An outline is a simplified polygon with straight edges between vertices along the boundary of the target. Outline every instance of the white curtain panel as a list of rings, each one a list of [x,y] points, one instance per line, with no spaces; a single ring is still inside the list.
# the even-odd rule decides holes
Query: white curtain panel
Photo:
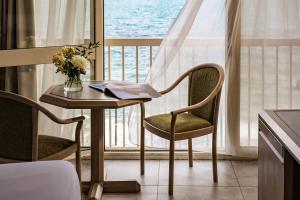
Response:
[[[263,109],[300,109],[300,0],[242,0],[241,13],[241,64],[240,68],[241,72],[240,119],[240,142],[241,146],[257,146],[258,140],[258,112]]]
[[[163,41],[155,61],[145,82],[152,84],[158,90],[164,89],[169,85],[181,74],[193,66],[208,62],[214,62],[226,67],[226,81],[221,102],[218,138],[218,149],[220,153],[238,156],[253,157],[257,156],[258,132],[258,113],[263,109],[287,109],[300,107],[300,15],[300,0],[242,0],[238,1],[232,0],[189,0],[186,4],[178,18]],[[187,105],[187,81],[176,90],[168,96],[153,101],[146,104],[146,116],[160,113],[167,113],[179,107]],[[139,114],[138,109],[132,109],[129,124],[129,131],[132,142],[136,143],[138,139],[138,130],[136,118]],[[146,139],[146,144],[150,147],[168,148],[168,142],[147,132]],[[210,151],[211,139],[209,135],[194,141],[195,150]],[[178,148],[187,149],[186,141],[176,143]],[[236,83],[236,79],[239,86],[229,89],[229,83]],[[234,59],[238,66],[232,67],[232,59]],[[241,48],[237,53],[229,48]],[[227,54],[229,50],[236,55]],[[226,20],[226,16],[235,18]],[[225,45],[225,37],[229,44]],[[234,97],[239,94],[239,98]]]
[[[225,10],[226,0],[188,0],[177,19],[170,29],[167,35],[163,40],[155,60],[145,81],[150,84],[159,91],[165,89],[169,86],[183,73],[193,67],[204,63],[213,62],[224,66],[225,60]],[[164,113],[170,113],[170,111],[187,106],[188,100],[187,84],[189,80],[185,80],[182,84],[169,94],[159,99],[155,99],[151,102],[146,104],[146,116]],[[133,108],[130,113],[129,128],[130,139],[134,143],[138,143],[139,129],[138,125],[139,112],[139,108]],[[224,99],[223,97],[220,110],[218,141],[219,150],[224,150],[225,144],[224,119]],[[154,148],[168,148],[169,142],[165,140],[146,132],[146,146]],[[205,136],[193,140],[193,146],[195,150],[205,151],[211,148],[211,136]],[[187,141],[180,141],[176,143],[176,149],[187,149]]]
[[[36,30],[37,46],[43,46],[47,47],[52,46],[75,45],[84,43],[86,11],[87,0],[35,0],[35,14]],[[37,66],[37,75],[38,79],[37,83],[38,91],[38,96],[40,96],[51,86],[58,84],[63,84],[65,80],[64,76],[55,73],[56,69],[53,64],[48,64],[46,65],[41,65]],[[53,122],[42,114],[39,117],[39,133],[74,139],[74,131],[75,127],[72,125],[59,125]],[[65,118],[74,117],[76,113],[80,115],[80,111],[63,109],[58,107],[43,103],[40,103],[47,108],[60,118]]]

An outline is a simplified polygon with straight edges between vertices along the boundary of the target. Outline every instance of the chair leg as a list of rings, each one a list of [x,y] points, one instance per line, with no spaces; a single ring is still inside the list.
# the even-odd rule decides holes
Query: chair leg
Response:
[[[143,124],[145,117],[145,110],[144,103],[142,103],[140,104],[141,114],[141,119],[140,124],[141,128],[141,132],[140,145],[141,145],[140,150],[140,174],[143,175],[144,175],[145,171],[145,160],[144,162],[145,156],[145,129],[143,125]]]
[[[173,191],[174,179],[174,142],[175,144],[174,140],[170,140],[170,144],[169,157],[169,195],[173,195]]]
[[[81,194],[82,192],[82,188],[81,173],[81,153],[80,144],[78,149],[77,147],[76,156],[75,155],[76,159],[76,170],[78,175],[80,188]]]
[[[192,139],[188,139],[188,147],[189,161],[189,167],[193,167],[193,156],[192,143]]]
[[[80,184],[81,182],[81,154],[80,147],[79,147],[76,152],[76,170],[79,178]]]
[[[145,156],[144,158],[145,152],[145,130],[142,126],[141,131],[141,139],[140,143],[141,141],[140,152],[140,174],[143,175],[144,175],[145,171],[145,160],[144,162]]]
[[[217,165],[217,136],[216,132],[214,132],[212,138],[212,152],[213,168],[213,176],[214,182],[218,182],[218,178]]]

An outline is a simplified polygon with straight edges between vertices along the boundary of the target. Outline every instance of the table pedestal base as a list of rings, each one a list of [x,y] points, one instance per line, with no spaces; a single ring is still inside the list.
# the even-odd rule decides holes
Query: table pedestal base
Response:
[[[84,193],[88,193],[88,199],[91,200],[100,200],[102,196],[103,193],[136,193],[140,192],[141,185],[136,181],[135,180],[129,181],[131,180],[127,181],[105,181],[101,184],[99,183],[83,182],[82,185],[82,190]]]

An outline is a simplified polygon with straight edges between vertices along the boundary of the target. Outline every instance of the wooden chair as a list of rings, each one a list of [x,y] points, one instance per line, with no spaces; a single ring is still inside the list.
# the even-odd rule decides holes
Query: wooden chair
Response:
[[[187,77],[189,77],[188,99],[189,105],[188,107],[173,111],[168,114],[163,114],[152,116],[145,118],[145,111],[144,104],[141,104],[141,111],[143,127],[141,133],[141,174],[144,175],[144,145],[145,135],[144,128],[156,135],[170,141],[169,158],[169,194],[173,195],[174,163],[174,142],[180,140],[188,140],[189,166],[193,167],[192,144],[192,138],[198,137],[210,134],[212,134],[212,148],[213,170],[213,176],[214,182],[218,182],[217,169],[217,128],[218,112],[222,86],[224,79],[224,72],[222,68],[215,64],[202,64],[204,65],[197,66],[186,72],[181,76],[168,88],[159,93],[163,95],[173,90],[181,81]]]
[[[46,109],[30,99],[8,92],[0,91],[0,163],[25,162],[41,160],[58,160],[63,159],[76,152],[76,168],[80,181],[81,179],[80,143],[80,134],[84,118],[83,116],[69,119],[60,119],[58,118]],[[41,112],[55,122],[61,124],[69,124],[77,122],[75,137],[75,141],[46,135],[38,135],[38,115],[39,111]]]

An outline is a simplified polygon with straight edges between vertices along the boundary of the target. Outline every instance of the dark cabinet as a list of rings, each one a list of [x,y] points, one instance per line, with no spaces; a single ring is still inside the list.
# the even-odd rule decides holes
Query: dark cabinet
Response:
[[[258,172],[259,176],[258,187],[258,192],[259,200],[284,200],[284,162],[283,158],[272,144],[268,139],[264,133],[265,132],[259,131],[259,156],[258,167],[259,171]]]
[[[279,111],[274,110],[272,111],[264,111],[259,114],[259,131],[258,154],[258,200],[300,200],[300,146],[300,110],[296,111],[295,110],[285,111],[287,110]]]

